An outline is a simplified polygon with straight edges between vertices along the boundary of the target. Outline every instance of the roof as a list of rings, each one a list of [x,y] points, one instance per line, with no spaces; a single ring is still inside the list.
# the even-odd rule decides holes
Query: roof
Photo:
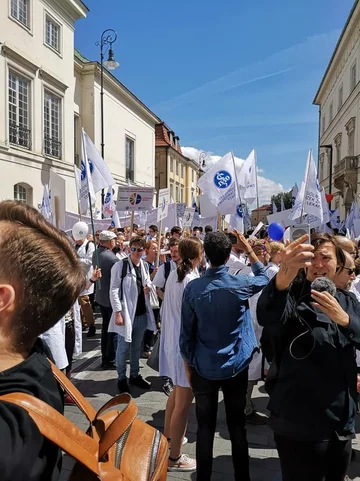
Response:
[[[179,141],[179,137],[177,137],[173,131],[164,123],[166,122],[162,122],[155,126],[155,146],[160,147],[164,146],[167,147],[171,147],[175,150],[180,154],[183,155]],[[172,134],[173,141],[171,141],[170,134]],[[178,141],[175,144],[175,138]]]
[[[119,87],[125,91],[125,93],[141,106],[152,118],[155,123],[162,122],[160,118],[153,112],[132,92],[116,77],[108,70],[104,66],[104,74],[110,77]],[[80,51],[74,48],[74,57],[82,63],[91,65],[96,65],[100,71],[101,66],[98,61],[91,61],[83,55],[82,55]]]
[[[353,15],[360,1],[360,0],[355,0],[354,4],[351,10],[340,36],[330,60],[324,75],[322,79],[319,87],[317,91],[314,99],[313,102],[314,105],[319,105],[319,103],[317,99],[324,84],[332,64],[336,56],[347,29],[349,25]]]
[[[256,212],[261,211],[271,210],[272,208],[272,206],[270,205],[264,205],[252,210],[252,212]]]

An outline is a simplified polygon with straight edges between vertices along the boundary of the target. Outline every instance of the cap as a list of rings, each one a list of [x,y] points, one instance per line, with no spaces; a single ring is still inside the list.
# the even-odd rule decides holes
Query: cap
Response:
[[[114,232],[106,230],[100,232],[99,239],[101,241],[109,241],[117,238],[117,236]]]

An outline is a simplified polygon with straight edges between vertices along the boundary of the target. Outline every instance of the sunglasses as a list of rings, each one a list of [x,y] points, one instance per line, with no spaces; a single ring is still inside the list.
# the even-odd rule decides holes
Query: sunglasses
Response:
[[[132,247],[130,248],[131,252],[135,253],[136,252],[140,253],[144,251],[144,248],[138,248]]]
[[[356,269],[354,268],[349,268],[344,266],[340,266],[340,268],[347,270],[349,275],[350,276],[356,273]]]

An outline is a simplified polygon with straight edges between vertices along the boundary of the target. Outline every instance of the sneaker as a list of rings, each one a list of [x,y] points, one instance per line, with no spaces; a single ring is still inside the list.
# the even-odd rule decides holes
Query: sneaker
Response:
[[[67,405],[76,405],[75,401],[74,401],[67,393],[64,398],[64,404]]]
[[[171,380],[172,379],[168,379],[164,384],[162,388],[165,395],[169,397],[171,393],[173,390],[173,384]]]
[[[130,392],[129,388],[128,383],[126,378],[122,380],[118,380],[117,385],[118,389],[120,393],[130,393]]]
[[[137,377],[130,377],[129,382],[129,383],[138,387],[146,390],[150,389],[151,385],[151,383],[147,381],[139,374]]]
[[[261,415],[255,411],[254,410],[251,414],[247,415],[246,416],[246,422],[250,424],[257,425],[263,425],[267,424],[268,419],[266,416],[262,415]]]
[[[143,358],[149,359],[150,355],[151,355],[151,351],[145,351],[143,354]]]
[[[169,457],[168,464],[168,472],[176,472],[174,471],[183,472],[188,472],[195,471],[196,469],[196,460],[188,457],[186,454],[182,454],[177,461],[172,461]]]
[[[96,329],[95,325],[91,325],[89,328],[88,332],[87,333],[87,337],[90,338],[95,336],[96,334]]]

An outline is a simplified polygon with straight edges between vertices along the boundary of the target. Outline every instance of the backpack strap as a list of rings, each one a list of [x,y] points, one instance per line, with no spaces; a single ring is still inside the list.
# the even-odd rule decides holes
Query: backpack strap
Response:
[[[53,408],[44,402],[30,395],[22,393],[13,393],[0,396],[0,401],[4,401],[15,404],[26,410],[37,426],[41,434],[72,457],[80,462],[99,477],[98,450],[98,443],[94,439],[87,435],[75,425]]]
[[[170,261],[166,261],[164,267],[164,273],[165,281],[164,290],[169,276],[170,275],[171,267]]]
[[[129,263],[127,258],[124,258],[123,261],[121,278],[120,293],[120,301],[124,300],[123,299],[123,281],[125,277],[127,274]]]

